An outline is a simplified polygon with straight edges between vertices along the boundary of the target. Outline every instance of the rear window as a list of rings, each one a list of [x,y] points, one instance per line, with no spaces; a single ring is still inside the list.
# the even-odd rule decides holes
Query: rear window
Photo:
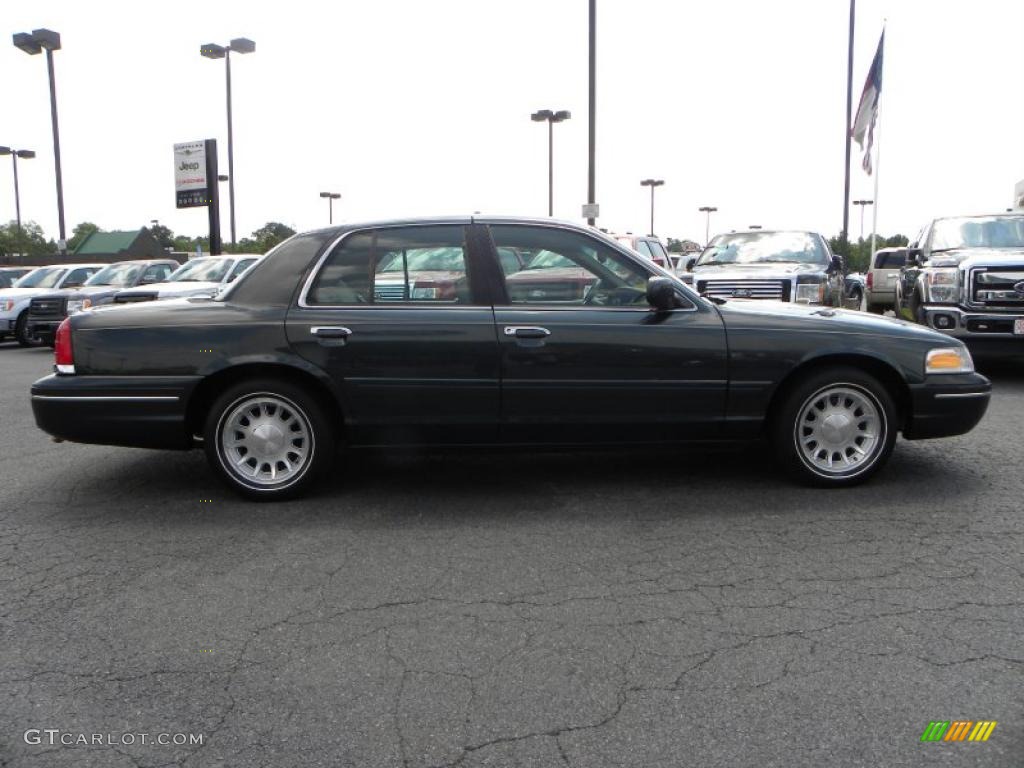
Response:
[[[898,252],[877,253],[876,260],[875,269],[898,269],[903,268],[906,264],[906,251],[896,251]]]

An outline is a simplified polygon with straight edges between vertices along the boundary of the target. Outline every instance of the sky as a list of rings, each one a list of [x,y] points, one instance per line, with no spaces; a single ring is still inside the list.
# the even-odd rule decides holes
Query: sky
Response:
[[[341,0],[337,2],[39,0],[5,4],[2,36],[43,27],[61,32],[63,49],[55,54],[67,229],[88,220],[105,229],[134,229],[156,219],[179,234],[206,234],[204,209],[175,210],[172,144],[217,137],[222,174],[227,168],[224,62],[200,57],[199,46],[247,36],[256,42],[255,53],[232,57],[237,229],[239,239],[271,220],[301,230],[327,225],[327,203],[318,193],[336,191],[335,222],[467,213],[539,216],[547,214],[547,127],[529,119],[537,109],[570,110],[573,118],[554,127],[555,217],[579,221],[587,190],[587,0]],[[618,232],[649,230],[650,195],[641,178],[665,179],[655,199],[655,231],[659,236],[704,240],[702,205],[716,206],[711,233],[749,227],[809,229],[835,235],[842,227],[848,4],[846,0],[597,0],[597,225]],[[1013,183],[1024,178],[1024,100],[1022,96],[1024,1],[858,0],[854,73],[854,111],[884,23],[887,31],[879,125],[878,230],[913,235],[931,216],[1001,211],[1012,204]],[[22,214],[56,239],[57,217],[45,57],[28,56],[8,43],[0,47],[0,81],[4,84],[0,145],[37,150],[38,158],[19,162]],[[851,199],[874,199],[875,177],[865,175],[854,143]],[[0,220],[14,219],[13,182],[0,157]],[[850,213],[850,237],[860,235],[859,211]],[[222,211],[224,240],[229,239],[226,187]]]

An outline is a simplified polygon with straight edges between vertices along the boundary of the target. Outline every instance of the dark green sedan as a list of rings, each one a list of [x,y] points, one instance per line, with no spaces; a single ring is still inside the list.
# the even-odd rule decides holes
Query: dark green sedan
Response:
[[[989,404],[990,382],[976,372],[964,344],[926,328],[856,312],[762,301],[705,299],[672,275],[596,230],[550,220],[465,217],[349,225],[300,234],[283,243],[216,299],[187,299],[94,309],[74,315],[61,325],[56,338],[56,372],[32,385],[32,403],[38,426],[60,440],[167,449],[204,448],[213,469],[233,488],[256,500],[299,494],[336,465],[338,449],[406,445],[621,445],[709,440],[766,440],[784,468],[801,481],[835,487],[862,482],[884,465],[900,432],[909,440],[962,434],[977,425]]]

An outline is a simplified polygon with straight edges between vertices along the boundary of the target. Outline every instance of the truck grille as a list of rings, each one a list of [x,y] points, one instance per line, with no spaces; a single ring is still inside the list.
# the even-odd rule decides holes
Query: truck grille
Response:
[[[971,299],[976,304],[987,307],[1024,308],[1024,266],[1016,265],[1003,267],[981,267],[971,271]]]
[[[374,286],[374,300],[378,302],[401,302],[406,300],[405,293],[405,287],[403,283],[391,284],[383,284],[379,283]]]
[[[66,299],[57,297],[47,298],[33,298],[30,303],[29,315],[33,317],[64,317],[66,314]]]
[[[699,293],[704,293],[717,298],[746,298],[766,300],[777,300],[788,301],[790,282],[782,280],[769,280],[750,279],[746,280],[697,280],[697,289]]]

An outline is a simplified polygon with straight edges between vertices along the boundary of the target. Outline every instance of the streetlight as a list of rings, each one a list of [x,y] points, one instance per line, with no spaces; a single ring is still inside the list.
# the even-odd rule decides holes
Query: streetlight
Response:
[[[860,199],[852,201],[852,205],[860,206],[861,213],[860,222],[860,240],[863,241],[864,236],[863,232],[864,228],[864,213],[866,206],[873,205],[873,200]]]
[[[549,217],[553,216],[553,124],[559,122],[566,120],[571,118],[571,112],[564,110],[557,111],[547,110],[540,110],[530,115],[533,122],[547,122],[549,127]]]
[[[650,223],[650,236],[654,238],[654,191],[656,187],[665,184],[664,180],[658,180],[649,178],[643,180],[640,182],[641,186],[649,186],[651,190]]]
[[[67,256],[67,246],[64,214],[62,177],[56,97],[53,52],[61,49],[60,34],[49,29],[36,29],[29,33],[17,33],[13,35],[13,45],[29,55],[36,55],[45,49],[46,53],[49,82],[53,144],[58,211],[59,239],[58,246],[62,256]]]
[[[30,159],[35,158],[36,154],[33,150],[16,150],[9,147],[0,146],[0,156],[11,155],[12,159],[16,210],[16,217],[17,231],[20,236],[21,232],[21,225],[20,202],[17,161],[18,158],[25,159]]]
[[[340,193],[324,192],[320,192],[319,195],[322,198],[328,199],[329,205],[329,224],[333,225],[333,201],[341,197]]]
[[[751,230],[760,230],[763,228],[762,225],[758,225],[752,224],[747,227]]]
[[[233,51],[240,54],[247,54],[255,51],[255,42],[246,38],[235,38],[226,47],[211,43],[202,45],[200,50],[203,57],[214,59],[225,59],[226,65],[226,90],[227,112],[228,142],[228,173],[231,243],[236,244],[235,202],[234,189],[233,152],[233,137],[230,54]]]
[[[706,213],[706,229],[705,246],[706,248],[709,242],[710,220],[711,213],[718,211],[717,207],[711,206],[703,206],[698,209],[701,212]]]

